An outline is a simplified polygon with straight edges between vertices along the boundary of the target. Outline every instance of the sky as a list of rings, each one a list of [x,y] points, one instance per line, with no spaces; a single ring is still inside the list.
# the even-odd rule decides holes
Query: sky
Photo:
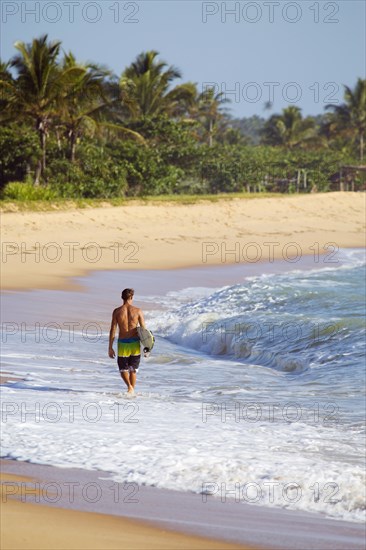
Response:
[[[324,113],[324,106],[329,103],[340,104],[343,100],[344,84],[354,88],[358,78],[366,78],[366,2],[362,0],[315,1],[299,0],[295,2],[284,0],[253,1],[147,0],[125,1],[113,0],[93,1],[75,0],[11,1],[1,0],[1,21],[0,54],[2,60],[9,60],[16,52],[13,44],[18,40],[27,42],[47,32],[50,39],[61,40],[64,51],[72,51],[80,62],[92,61],[106,65],[118,76],[142,51],[157,50],[164,61],[179,68],[185,81],[196,82],[201,92],[209,84],[230,99],[229,112],[236,117],[262,116],[266,118],[290,105],[301,107],[304,116]],[[271,110],[265,109],[265,103],[272,101]]]

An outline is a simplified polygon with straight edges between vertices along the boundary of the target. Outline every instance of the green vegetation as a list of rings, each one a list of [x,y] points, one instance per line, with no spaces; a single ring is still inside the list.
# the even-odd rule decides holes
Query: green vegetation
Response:
[[[17,54],[9,62],[0,62],[0,120],[0,145],[2,153],[0,167],[0,192],[2,200],[22,202],[27,209],[30,201],[40,201],[39,208],[43,209],[48,201],[55,208],[64,208],[66,204],[88,205],[107,200],[109,204],[120,204],[135,198],[161,201],[163,196],[183,202],[196,201],[198,196],[210,201],[221,193],[241,196],[245,193],[284,193],[338,190],[341,176],[348,187],[357,190],[365,187],[365,172],[344,166],[354,166],[363,162],[366,125],[366,81],[359,78],[354,89],[345,86],[344,104],[336,106],[327,104],[324,115],[303,118],[300,107],[291,106],[265,120],[258,116],[245,119],[232,119],[225,109],[226,97],[210,88],[200,91],[193,82],[175,84],[182,76],[179,69],[160,60],[157,51],[142,52],[117,78],[106,67],[91,63],[84,64],[77,61],[71,52],[62,54],[61,42],[49,40],[46,35],[27,43],[16,42]]]
[[[177,195],[160,195],[144,197],[131,197],[104,199],[63,199],[59,198],[53,199],[39,199],[35,200],[27,198],[25,199],[8,198],[2,201],[0,211],[5,212],[46,211],[58,211],[74,209],[83,209],[103,207],[155,204],[156,205],[163,204],[190,205],[205,202],[215,202],[239,199],[249,200],[261,198],[268,198],[278,196],[278,193],[247,193],[221,193],[217,194],[185,195],[181,194]],[[285,193],[282,197],[290,197],[290,195]]]

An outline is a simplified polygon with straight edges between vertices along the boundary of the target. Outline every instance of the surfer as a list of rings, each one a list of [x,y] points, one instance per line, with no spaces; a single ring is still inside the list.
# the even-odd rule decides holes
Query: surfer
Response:
[[[111,326],[109,337],[109,349],[108,353],[110,358],[115,358],[115,353],[113,346],[117,324],[119,328],[118,347],[117,359],[119,370],[122,378],[126,384],[128,389],[128,393],[133,394],[136,381],[136,376],[140,362],[140,342],[137,331],[137,325],[145,328],[144,317],[141,309],[133,306],[132,303],[134,295],[134,289],[123,289],[122,295],[123,305],[113,310]]]

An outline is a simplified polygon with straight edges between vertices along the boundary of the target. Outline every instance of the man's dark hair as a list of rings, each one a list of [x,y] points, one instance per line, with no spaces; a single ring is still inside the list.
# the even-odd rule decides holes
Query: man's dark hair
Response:
[[[126,301],[132,297],[134,296],[134,289],[131,289],[127,288],[122,291],[122,298],[125,302]]]

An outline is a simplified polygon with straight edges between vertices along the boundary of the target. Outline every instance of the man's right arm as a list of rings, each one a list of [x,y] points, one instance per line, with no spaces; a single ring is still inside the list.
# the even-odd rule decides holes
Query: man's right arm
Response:
[[[114,341],[117,324],[116,314],[116,310],[114,310],[112,315],[112,319],[109,337],[109,345],[108,354],[110,358],[114,358],[115,357],[115,353],[113,347],[113,343]]]

